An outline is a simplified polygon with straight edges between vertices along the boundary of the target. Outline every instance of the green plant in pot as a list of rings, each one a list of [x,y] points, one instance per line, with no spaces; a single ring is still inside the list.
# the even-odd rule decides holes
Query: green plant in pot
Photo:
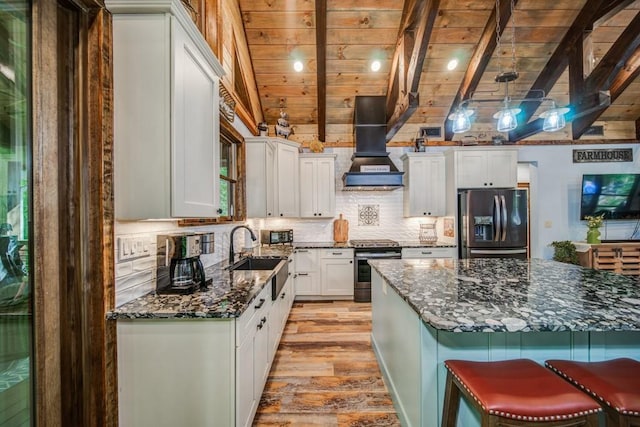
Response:
[[[600,233],[599,229],[603,224],[604,218],[604,214],[598,216],[585,216],[585,220],[587,220],[588,231],[587,232],[587,243],[596,244],[600,243]]]
[[[554,249],[553,260],[561,262],[579,265],[579,260],[575,245],[570,241],[554,241],[550,244]]]

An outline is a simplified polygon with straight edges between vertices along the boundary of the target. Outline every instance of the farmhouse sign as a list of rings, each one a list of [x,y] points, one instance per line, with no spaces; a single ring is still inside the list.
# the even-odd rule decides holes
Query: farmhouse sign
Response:
[[[633,153],[631,148],[625,148],[621,149],[573,149],[573,162],[576,163],[605,162],[633,162]]]

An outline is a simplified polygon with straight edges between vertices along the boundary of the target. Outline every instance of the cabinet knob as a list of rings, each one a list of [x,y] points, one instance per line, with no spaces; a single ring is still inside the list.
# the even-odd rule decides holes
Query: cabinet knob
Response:
[[[493,183],[491,182],[488,184],[491,186],[493,186]]]
[[[271,216],[272,214],[271,213],[267,213],[267,216]]]
[[[320,213],[318,213],[318,216],[322,216],[322,214]]]
[[[283,292],[281,296],[281,299],[284,299],[286,295],[287,294]]]
[[[350,260],[349,263],[352,264],[353,264],[353,260]]]
[[[281,212],[280,214],[281,218],[283,215]]]
[[[425,212],[423,212],[423,216],[426,216],[428,214]]]
[[[485,186],[489,185],[485,182],[484,185]]]
[[[315,213],[312,215],[317,216],[317,214]]]

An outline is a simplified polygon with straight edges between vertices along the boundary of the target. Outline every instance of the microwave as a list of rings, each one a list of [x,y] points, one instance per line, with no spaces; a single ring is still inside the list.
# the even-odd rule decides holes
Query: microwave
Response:
[[[293,243],[293,229],[287,230],[260,230],[260,238],[261,244],[266,245],[276,244]]]

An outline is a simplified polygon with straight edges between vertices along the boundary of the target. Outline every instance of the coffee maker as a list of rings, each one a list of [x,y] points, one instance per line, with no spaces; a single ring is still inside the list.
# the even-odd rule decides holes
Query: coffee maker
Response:
[[[157,236],[157,274],[156,293],[161,294],[189,294],[199,289],[205,282],[204,268],[200,259],[201,249],[201,235],[194,233],[177,233]]]

